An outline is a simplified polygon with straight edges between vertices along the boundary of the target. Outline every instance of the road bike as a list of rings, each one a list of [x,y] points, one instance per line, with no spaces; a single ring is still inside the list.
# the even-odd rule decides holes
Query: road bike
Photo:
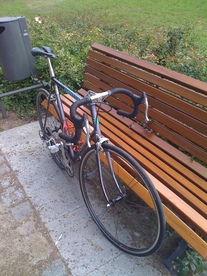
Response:
[[[117,110],[117,114],[131,118],[135,117],[139,111],[139,105],[145,104],[145,119],[148,120],[147,112],[148,108],[147,95],[143,92],[141,96],[137,96],[130,91],[122,88],[115,88],[104,92],[96,93],[90,90],[83,98],[62,83],[56,78],[51,62],[51,58],[56,58],[49,46],[41,48],[32,48],[32,55],[44,57],[48,63],[50,78],[50,86],[49,91],[43,88],[39,89],[36,101],[40,127],[40,136],[50,151],[53,159],[61,169],[65,169],[70,177],[74,177],[74,166],[79,162],[79,179],[82,195],[85,203],[92,217],[96,224],[107,239],[120,249],[130,254],[138,256],[147,256],[157,251],[161,245],[163,241],[165,233],[165,218],[161,200],[153,184],[145,171],[136,160],[122,149],[111,143],[108,138],[102,135],[98,117],[100,105],[107,104],[107,97],[119,93],[124,94],[131,99],[134,105],[134,110],[130,113],[121,110]],[[75,100],[70,109],[70,121],[66,118],[61,100],[59,89],[70,94]],[[87,108],[90,112],[91,120],[91,125],[85,111],[80,112],[81,107]]]

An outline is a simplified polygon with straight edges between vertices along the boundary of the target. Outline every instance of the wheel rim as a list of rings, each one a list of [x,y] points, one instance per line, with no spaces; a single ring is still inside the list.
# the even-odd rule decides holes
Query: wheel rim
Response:
[[[145,180],[142,175],[137,176],[142,184],[141,188],[134,183],[135,177],[129,177],[129,172],[135,176],[136,173],[133,166],[128,163],[128,172],[122,169],[119,173],[118,169],[117,162],[121,163],[125,162],[125,166],[128,161],[126,159],[121,161],[121,156],[116,152],[110,151],[110,153],[116,162],[114,162],[114,169],[116,172],[116,177],[118,180],[118,173],[122,175],[119,180],[119,187],[124,195],[124,197],[107,207],[108,202],[107,202],[100,185],[96,157],[92,149],[84,158],[82,165],[81,187],[84,199],[89,211],[97,225],[107,238],[116,246],[130,254],[144,256],[151,254],[157,250],[162,242],[161,231],[164,231],[160,227],[160,215],[154,202],[151,198],[148,187],[143,187]],[[114,183],[112,186],[113,181],[109,171],[109,167],[102,163],[102,169],[105,189],[109,198],[114,200],[120,196],[120,191]],[[148,206],[141,198],[137,196],[137,193],[145,193],[146,191],[150,205],[154,205],[155,211]],[[128,180],[123,181],[124,175],[128,175]],[[134,188],[129,188],[130,184]]]

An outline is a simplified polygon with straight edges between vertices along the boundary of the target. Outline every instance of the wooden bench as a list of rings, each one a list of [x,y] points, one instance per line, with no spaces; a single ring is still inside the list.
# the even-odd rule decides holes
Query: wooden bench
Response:
[[[147,125],[143,125],[144,113],[144,105],[135,120],[127,119],[116,114],[115,109],[120,108],[127,111],[131,110],[130,102],[123,96],[111,98],[106,99],[112,107],[104,105],[100,107],[104,112],[99,112],[99,117],[103,134],[110,139],[112,143],[124,148],[128,152],[146,169],[162,199],[167,222],[187,244],[191,245],[203,258],[207,259],[207,131],[207,84],[165,68],[95,43],[89,51],[86,61],[83,89],[78,92],[83,96],[89,90],[99,92],[116,87],[126,88],[141,96],[141,90],[147,93],[149,104],[149,113],[150,121]],[[69,95],[61,95],[66,115],[73,100]],[[88,112],[84,107],[79,113]]]

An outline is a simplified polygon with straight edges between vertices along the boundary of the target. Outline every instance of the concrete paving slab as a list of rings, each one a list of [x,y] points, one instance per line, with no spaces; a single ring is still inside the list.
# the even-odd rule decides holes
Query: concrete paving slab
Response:
[[[145,258],[137,258],[123,253],[108,242],[98,229],[92,220],[84,204],[81,194],[78,181],[78,166],[74,178],[70,178],[63,170],[59,169],[50,156],[49,152],[45,147],[40,139],[38,134],[39,128],[38,122],[34,122],[23,126],[5,131],[0,133],[0,148],[14,171],[24,190],[49,233],[54,246],[56,246],[71,272],[73,276],[91,275],[89,276],[102,275],[170,275],[170,273],[166,270],[158,253],[152,256]],[[65,270],[62,262],[56,261],[48,266],[42,275],[49,275],[57,269],[60,276],[65,274]],[[13,216],[20,220],[30,212],[28,205],[22,206],[21,204],[17,207],[12,209]],[[25,233],[33,227],[32,222],[20,230]],[[10,191],[8,190],[5,199],[10,205]],[[18,201],[21,197],[21,193],[15,195]],[[7,186],[6,181],[2,185]],[[27,209],[28,206],[28,211],[22,211]]]
[[[44,275],[48,268],[53,268],[53,264],[57,262],[62,265],[57,266],[56,269],[50,269],[50,276],[65,275],[71,275],[71,274],[65,261],[54,244],[47,230],[34,207],[17,178],[14,172],[0,149],[0,166],[6,168],[6,170],[0,172],[0,275],[5,276],[39,276]]]

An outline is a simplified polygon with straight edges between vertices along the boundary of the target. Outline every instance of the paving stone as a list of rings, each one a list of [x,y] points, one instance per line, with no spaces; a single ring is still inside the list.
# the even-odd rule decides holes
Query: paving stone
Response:
[[[18,233],[23,236],[30,234],[30,233],[35,231],[36,230],[35,223],[34,221],[27,221],[17,228]]]
[[[24,220],[28,218],[33,212],[33,211],[29,203],[28,202],[24,202],[16,206],[11,209],[13,215],[16,220]]]
[[[63,260],[56,260],[56,261],[49,265],[48,266],[44,271],[43,270],[42,276],[66,276],[68,275],[64,264],[62,261]]]
[[[79,185],[78,173],[71,179],[54,163],[49,153],[40,140],[38,133],[39,128],[38,121],[30,124],[6,131],[0,132],[0,156],[4,153],[5,158],[2,164],[7,171],[6,175],[14,174],[14,178],[10,179],[0,186],[0,208],[0,241],[0,275],[7,276],[63,276],[67,275],[80,276],[137,275],[158,276],[170,274],[162,264],[162,259],[159,254],[145,258],[137,258],[123,253],[106,240],[89,215],[82,198]],[[0,158],[0,163],[4,159]]]
[[[2,201],[6,206],[11,206],[20,202],[24,197],[24,196],[21,190],[16,187],[17,186],[11,186],[13,187],[8,187],[6,191],[1,195]]]
[[[1,182],[1,186],[2,188],[6,188],[11,185],[12,185],[13,181],[10,177],[6,176],[8,177],[2,179]]]
[[[2,176],[6,173],[10,172],[10,169],[6,164],[2,163],[4,164],[0,164],[0,176]]]

